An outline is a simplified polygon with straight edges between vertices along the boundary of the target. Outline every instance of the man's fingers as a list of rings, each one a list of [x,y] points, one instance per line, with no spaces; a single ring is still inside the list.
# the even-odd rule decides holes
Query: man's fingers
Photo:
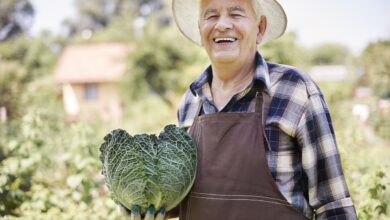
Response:
[[[135,220],[164,220],[165,218],[166,211],[165,208],[161,208],[158,212],[156,212],[154,206],[150,206],[146,211],[146,214],[144,218],[142,219],[141,214],[141,210],[140,206],[136,205],[132,206],[130,210],[120,205],[119,207],[120,211],[123,214],[121,215],[127,218],[125,219]],[[155,216],[156,214],[156,218]]]
[[[144,220],[154,220],[155,209],[154,206],[151,206],[147,209],[146,214]]]
[[[133,213],[132,211],[130,218],[130,220],[141,220],[141,215],[138,213]]]
[[[118,205],[118,207],[122,217],[122,219],[127,220],[131,219],[130,218],[130,211],[128,209],[121,205]]]
[[[141,213],[141,208],[139,206],[135,205],[131,207],[131,214],[130,219],[133,220],[141,220],[141,216],[140,211]]]
[[[165,218],[166,211],[165,208],[161,208],[158,212],[156,217],[155,220],[164,220]]]

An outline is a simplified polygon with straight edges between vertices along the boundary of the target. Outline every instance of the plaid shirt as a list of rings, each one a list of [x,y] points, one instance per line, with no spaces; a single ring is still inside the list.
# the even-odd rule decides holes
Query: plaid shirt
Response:
[[[221,112],[253,112],[255,108],[255,88],[264,88],[271,97],[271,102],[265,128],[266,138],[271,146],[271,151],[266,148],[267,159],[270,171],[280,191],[291,204],[309,218],[324,219],[357,219],[355,210],[344,178],[339,154],[329,112],[321,92],[315,83],[307,76],[296,69],[288,66],[265,62],[258,52],[256,58],[257,66],[252,84],[246,89],[233,97],[220,112],[213,103],[210,85],[212,77],[212,70],[209,66],[190,87],[185,94],[178,112],[179,124],[182,128],[191,126],[198,107],[199,101],[203,99],[203,106],[201,114],[211,114]]]

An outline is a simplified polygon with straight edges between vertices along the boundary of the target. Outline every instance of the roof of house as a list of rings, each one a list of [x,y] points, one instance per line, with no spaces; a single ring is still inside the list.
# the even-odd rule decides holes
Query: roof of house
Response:
[[[56,65],[54,72],[54,79],[56,83],[88,83],[111,82],[120,80],[127,68],[127,59],[128,53],[134,50],[135,46],[130,44],[112,43],[101,43],[103,44],[71,45],[65,47]]]
[[[346,66],[340,65],[318,65],[320,66],[315,66],[310,69],[309,71],[309,75],[316,81],[343,81],[348,79],[349,74],[348,70]]]

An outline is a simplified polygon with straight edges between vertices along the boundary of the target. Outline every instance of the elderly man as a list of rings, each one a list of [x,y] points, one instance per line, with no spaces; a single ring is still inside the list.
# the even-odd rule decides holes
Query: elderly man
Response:
[[[329,112],[321,92],[312,80],[295,68],[266,62],[258,51],[258,46],[282,35],[286,27],[286,18],[283,8],[274,0],[200,0],[173,0],[173,10],[176,23],[183,34],[195,43],[202,46],[208,54],[211,64],[190,87],[184,96],[183,101],[178,113],[180,126],[189,128],[189,132],[197,144],[198,150],[198,168],[195,183],[189,195],[180,205],[180,220],[273,219],[357,219],[344,177]],[[154,219],[150,214],[147,218]]]

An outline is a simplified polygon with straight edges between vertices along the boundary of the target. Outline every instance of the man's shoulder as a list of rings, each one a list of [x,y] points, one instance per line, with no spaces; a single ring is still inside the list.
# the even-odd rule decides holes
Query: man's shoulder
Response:
[[[281,76],[280,80],[288,80],[292,82],[303,82],[312,81],[309,76],[308,74],[307,74],[303,71],[293,66],[282,64],[267,62],[268,68],[268,69],[270,76],[275,75],[279,75]]]
[[[187,89],[187,90],[182,97],[180,105],[178,109],[178,116],[179,126],[182,127],[187,127],[191,126],[192,123],[199,105],[199,96],[195,95],[191,90],[192,89]]]
[[[298,125],[303,115],[307,110],[310,103],[313,99],[311,97],[315,97],[321,93],[315,82],[311,79],[309,75],[295,67],[284,65],[271,63],[267,63],[270,76],[271,88],[271,105],[267,120],[267,124],[276,124],[285,133],[294,138],[296,134]]]
[[[273,90],[282,88],[290,87],[288,88],[295,89],[300,88],[306,90],[309,96],[320,92],[319,88],[312,78],[305,72],[293,66],[282,64],[267,62],[268,70],[270,75],[270,79]]]

